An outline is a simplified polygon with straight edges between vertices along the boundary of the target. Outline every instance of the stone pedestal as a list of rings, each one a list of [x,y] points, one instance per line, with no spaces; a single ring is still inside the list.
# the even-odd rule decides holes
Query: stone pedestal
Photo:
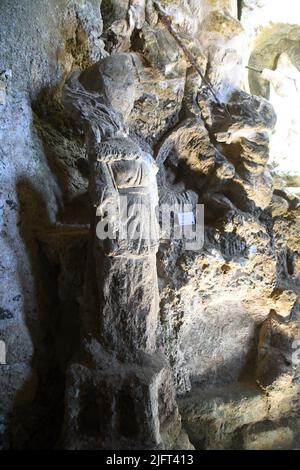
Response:
[[[98,342],[94,340],[86,344],[81,360],[71,365],[67,374],[66,417],[64,430],[63,447],[69,449],[128,449],[132,450],[149,449],[167,449],[174,448],[176,441],[181,436],[181,421],[174,395],[171,375],[165,359],[159,355],[144,355],[141,359],[140,364],[125,364],[117,360],[110,354],[106,353]]]

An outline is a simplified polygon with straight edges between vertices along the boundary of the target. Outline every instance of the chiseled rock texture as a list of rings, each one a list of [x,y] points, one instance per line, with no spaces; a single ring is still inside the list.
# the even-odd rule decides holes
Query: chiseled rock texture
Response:
[[[6,344],[6,364],[0,364],[0,448],[134,448],[134,444],[145,448],[182,449],[288,449],[300,447],[300,302],[300,199],[285,190],[285,185],[268,164],[269,138],[277,119],[259,79],[249,73],[251,95],[242,90],[248,58],[246,32],[252,41],[258,30],[252,8],[266,2],[238,2],[227,0],[160,0],[156,2],[169,17],[175,37],[194,55],[197,66],[210,80],[222,106],[218,105],[176,40],[160,20],[152,0],[25,0],[18,2],[3,0],[0,5],[0,169],[1,181],[0,340]],[[82,342],[82,312],[85,305],[84,287],[91,215],[88,194],[89,171],[85,138],[66,111],[61,95],[66,79],[75,69],[84,70],[109,56],[122,53],[130,54],[129,84],[134,98],[126,119],[129,129],[128,138],[155,159],[158,166],[157,180],[160,202],[198,202],[205,205],[204,245],[199,251],[188,251],[180,240],[161,240],[156,259],[160,301],[156,332],[156,352],[150,357],[141,358],[140,363],[107,355],[94,337]],[[107,92],[110,99],[124,107],[118,88],[121,78],[117,57],[110,73],[117,80]],[[291,37],[294,57],[298,57],[295,28],[282,18]],[[113,403],[117,403],[117,420],[112,420]],[[151,413],[145,405],[147,400],[153,405]],[[131,345],[133,356],[140,345]],[[253,50],[262,58],[262,48]],[[268,35],[268,24],[261,34]],[[276,41],[271,52],[276,54]]]

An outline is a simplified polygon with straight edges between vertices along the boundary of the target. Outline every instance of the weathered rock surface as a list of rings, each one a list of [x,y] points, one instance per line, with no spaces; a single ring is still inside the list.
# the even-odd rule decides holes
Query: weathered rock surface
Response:
[[[0,364],[0,448],[64,448],[231,449],[279,449],[300,447],[299,397],[300,247],[300,205],[297,196],[288,192],[269,165],[269,136],[275,125],[275,111],[266,99],[268,86],[249,71],[251,95],[241,90],[248,55],[244,28],[253,39],[261,30],[261,37],[254,47],[249,65],[261,64],[272,69],[274,56],[290,50],[293,63],[298,67],[298,27],[282,16],[285,26],[257,27],[255,7],[266,3],[245,1],[243,10],[237,10],[237,3],[227,0],[156,1],[161,11],[169,17],[174,35],[167,29],[151,0],[98,1],[66,0],[5,2],[0,4],[0,121],[1,227],[0,340],[5,341],[7,365]],[[182,240],[154,239],[146,256],[123,259],[111,256],[119,252],[135,255],[146,246],[139,243],[124,247],[114,243],[91,252],[90,222],[95,219],[93,204],[100,206],[97,192],[106,166],[111,170],[117,185],[127,187],[133,173],[150,176],[149,166],[144,173],[121,158],[139,156],[134,165],[156,160],[159,202],[190,204],[193,212],[197,202],[205,205],[204,245],[196,251],[188,251]],[[91,136],[74,111],[70,118],[61,94],[70,73],[78,69],[82,87],[89,93],[101,92],[115,110],[111,121],[97,132],[108,116],[101,107],[89,116],[99,140],[91,152]],[[157,198],[154,177],[149,184],[149,200]],[[195,65],[214,87],[215,96],[196,70]],[[115,136],[115,127],[125,125],[127,133]],[[266,21],[280,21],[273,11]],[[90,165],[95,154],[101,163]],[[194,66],[186,50],[194,55]]]
[[[84,150],[81,144],[72,139],[70,129],[66,130],[62,122],[57,102],[50,99],[50,89],[56,89],[64,76],[75,66],[89,63],[102,57],[103,45],[100,39],[102,25],[99,2],[70,2],[64,1],[44,2],[15,2],[5,1],[0,4],[1,28],[0,44],[1,96],[0,111],[1,233],[0,337],[6,346],[6,365],[1,366],[1,412],[1,446],[22,447],[45,447],[54,445],[61,426],[63,390],[62,372],[59,368],[60,356],[56,350],[55,342],[60,341],[58,324],[68,323],[68,329],[76,319],[76,295],[72,292],[73,307],[67,306],[75,315],[68,320],[62,317],[58,305],[58,271],[64,271],[59,262],[49,263],[41,245],[44,234],[49,235],[49,227],[54,228],[55,223],[69,202],[84,192],[88,180],[83,180],[76,166],[76,156],[84,156]],[[63,364],[69,353],[67,344],[67,351],[63,357]],[[45,110],[46,121],[42,119]]]

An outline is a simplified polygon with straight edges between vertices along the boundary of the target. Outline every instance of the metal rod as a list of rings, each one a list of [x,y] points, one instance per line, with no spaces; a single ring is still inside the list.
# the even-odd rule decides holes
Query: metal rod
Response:
[[[254,71],[261,74],[263,71],[264,70],[257,69],[251,66],[247,66],[244,68],[250,69],[248,70]]]
[[[180,40],[175,32],[172,27],[170,20],[161,10],[159,5],[154,1],[154,6],[158,13],[159,18],[166,27],[183,51],[185,55],[188,59],[190,63],[195,69],[200,76],[203,81],[207,86],[219,106],[222,106],[222,104],[218,98],[216,93],[213,88],[213,85],[209,81],[204,75],[202,71],[198,65],[195,59],[191,53]]]

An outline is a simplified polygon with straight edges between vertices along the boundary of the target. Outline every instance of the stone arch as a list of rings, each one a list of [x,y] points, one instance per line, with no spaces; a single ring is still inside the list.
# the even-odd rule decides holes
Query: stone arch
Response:
[[[281,54],[285,52],[289,55],[291,61],[296,68],[300,71],[300,25],[294,25],[281,23],[277,23],[262,29],[261,33],[258,36],[249,60],[249,66],[259,69],[268,68],[274,70],[276,69],[278,59]],[[268,81],[263,80],[257,72],[249,70],[248,79],[251,93],[257,95],[262,96],[268,99],[270,92],[270,85]]]

